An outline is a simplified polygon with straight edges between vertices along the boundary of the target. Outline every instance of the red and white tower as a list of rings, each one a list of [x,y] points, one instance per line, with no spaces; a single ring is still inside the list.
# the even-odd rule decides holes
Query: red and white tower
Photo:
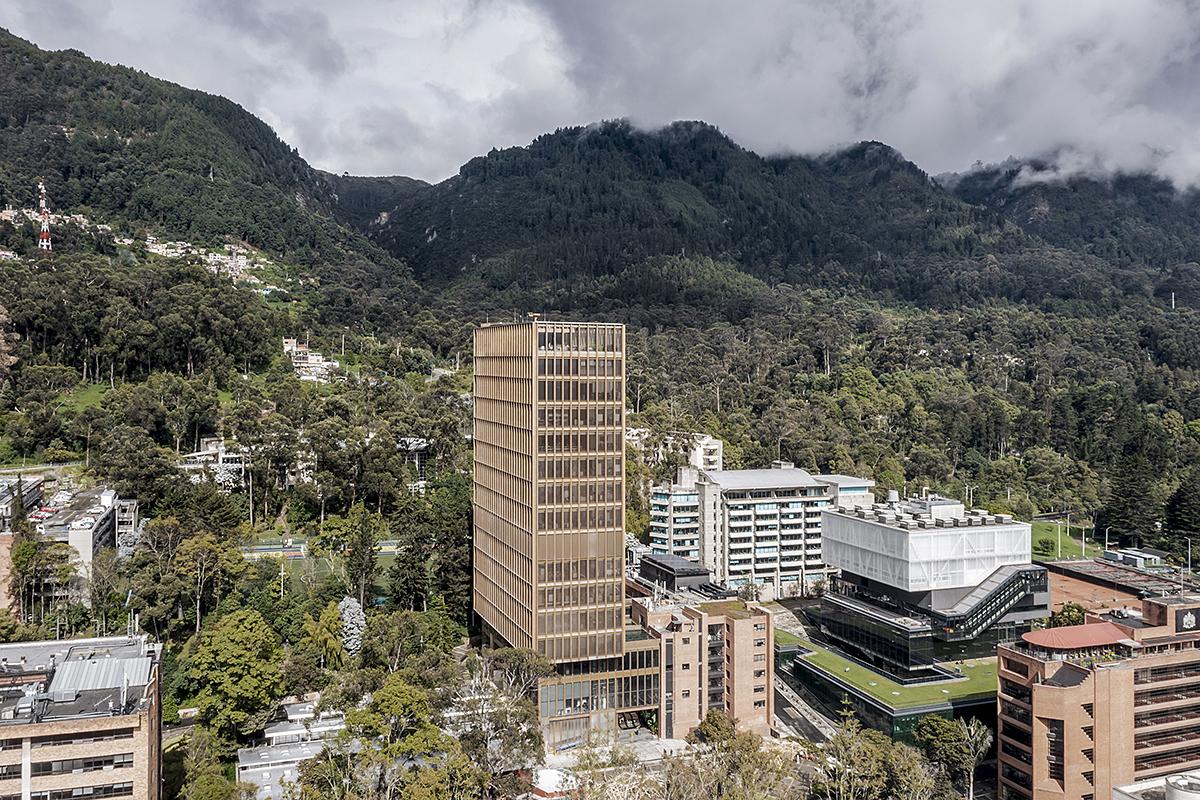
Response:
[[[39,249],[48,251],[52,250],[51,238],[49,224],[50,217],[47,202],[46,190],[43,182],[39,181],[38,187],[39,197],[39,206],[41,225],[38,244]]]

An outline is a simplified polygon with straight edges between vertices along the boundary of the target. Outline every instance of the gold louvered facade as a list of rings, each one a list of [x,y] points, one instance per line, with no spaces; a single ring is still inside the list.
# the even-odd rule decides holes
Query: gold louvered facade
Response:
[[[477,328],[474,339],[474,608],[490,631],[512,646],[534,649],[555,663],[617,657],[624,652],[624,325],[532,321]]]

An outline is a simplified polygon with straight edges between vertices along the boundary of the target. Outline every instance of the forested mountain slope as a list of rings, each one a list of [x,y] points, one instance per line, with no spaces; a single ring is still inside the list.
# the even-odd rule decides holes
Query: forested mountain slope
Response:
[[[129,233],[155,232],[203,241],[241,238],[302,266],[303,311],[281,310],[248,293],[223,298],[225,284],[198,271],[60,231],[53,256],[35,257],[32,225],[0,226],[0,243],[26,256],[0,291],[18,341],[0,440],[23,458],[51,451],[88,452],[85,416],[62,396],[74,381],[138,382],[163,371],[226,388],[277,367],[277,336],[309,330],[321,350],[371,353],[361,391],[369,396],[380,369],[390,376],[469,361],[469,330],[481,320],[536,311],[630,324],[629,401],[637,423],[659,430],[698,428],[726,439],[731,466],[757,466],[782,456],[810,468],[868,474],[884,487],[925,486],[953,493],[975,484],[980,502],[1025,514],[1053,509],[1104,510],[1118,532],[1148,531],[1170,497],[1200,482],[1200,314],[1195,313],[1193,201],[1147,179],[1019,186],[1014,175],[972,173],[949,190],[883,143],[867,142],[820,157],[763,157],[740,147],[711,125],[685,121],[651,132],[616,121],[545,134],[526,147],[492,151],[435,186],[401,177],[365,178],[317,172],[261,122],[232,103],[70,52],[49,53],[0,33],[0,199],[28,207],[37,177],[46,177],[55,210],[84,212]],[[463,443],[443,431],[467,427],[466,411],[450,403],[438,434],[417,426],[397,433]],[[223,411],[192,426],[192,437],[231,426]],[[369,428],[375,417],[348,406],[336,412]],[[255,412],[266,413],[289,402],[275,397]]]
[[[146,232],[208,244],[242,240],[305,267],[320,297],[323,316],[331,322],[351,323],[349,296],[386,317],[392,304],[404,309],[415,295],[404,265],[332,217],[345,202],[339,199],[337,181],[311,167],[264,122],[227,99],[172,84],[131,69],[96,62],[76,51],[46,52],[0,28],[0,206],[35,207],[38,179],[46,183],[52,210],[80,214],[131,233]],[[23,251],[33,246],[30,228],[5,231],[0,223],[0,241]]]
[[[1101,178],[1084,176],[1056,179],[1051,165],[1038,161],[1006,163],[948,177],[947,184],[961,200],[996,210],[1024,230],[1052,244],[1096,256],[1113,265],[1149,269],[1154,277],[1154,292],[1165,299],[1172,291],[1191,305],[1200,304],[1200,195],[1196,190],[1180,191],[1163,178],[1141,174],[1121,174]]]
[[[1145,276],[1129,264],[1114,264],[1027,233],[994,209],[961,201],[888,146],[870,141],[824,157],[765,158],[741,148],[709,124],[676,123],[660,131],[640,131],[621,121],[561,130],[521,147],[495,151],[464,164],[459,174],[439,184],[411,192],[364,229],[378,242],[409,263],[422,280],[441,285],[479,280],[496,289],[518,285],[542,302],[541,288],[560,284],[567,294],[557,293],[565,309],[593,304],[588,287],[598,284],[602,295],[610,278],[641,269],[645,259],[673,255],[713,257],[767,282],[859,290],[926,305],[942,306],[991,298],[1041,302],[1050,298],[1108,305],[1131,293],[1144,293]]]

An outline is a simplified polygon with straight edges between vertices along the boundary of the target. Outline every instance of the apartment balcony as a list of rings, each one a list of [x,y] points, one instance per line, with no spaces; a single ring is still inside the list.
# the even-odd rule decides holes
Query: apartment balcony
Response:
[[[1145,729],[1168,728],[1181,725],[1194,720],[1200,720],[1200,705],[1190,705],[1173,710],[1146,712],[1136,715],[1134,724],[1136,729]]]

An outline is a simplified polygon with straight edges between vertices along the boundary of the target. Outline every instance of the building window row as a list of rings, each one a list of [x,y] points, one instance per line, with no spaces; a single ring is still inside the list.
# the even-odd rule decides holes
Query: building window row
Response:
[[[538,401],[542,403],[552,402],[567,403],[592,402],[612,403],[623,400],[623,381],[619,378],[609,379],[579,380],[545,379],[538,381]]]
[[[31,746],[34,748],[50,746],[58,746],[77,745],[120,740],[133,738],[135,729],[129,728],[120,729],[88,732],[70,733],[35,737],[31,738]]]
[[[583,377],[619,377],[622,372],[621,360],[616,358],[538,358],[538,376]]]
[[[621,410],[614,405],[600,407],[540,407],[537,412],[538,426],[542,428],[611,427],[618,427],[622,425]]]
[[[624,447],[623,437],[617,432],[584,433],[580,432],[563,432],[559,433],[538,433],[538,454],[571,453],[593,453],[602,452],[607,453],[622,452]]]
[[[133,753],[126,753],[107,756],[40,762],[33,763],[31,767],[31,775],[38,776],[83,773],[116,768],[129,767],[133,765]]]
[[[584,457],[580,458],[543,456],[538,459],[538,479],[590,478],[620,478],[623,473],[623,458],[614,456],[604,457]]]
[[[622,484],[613,481],[599,482],[589,482],[582,483],[550,484],[539,484],[537,492],[539,505],[572,505],[623,502]]]

